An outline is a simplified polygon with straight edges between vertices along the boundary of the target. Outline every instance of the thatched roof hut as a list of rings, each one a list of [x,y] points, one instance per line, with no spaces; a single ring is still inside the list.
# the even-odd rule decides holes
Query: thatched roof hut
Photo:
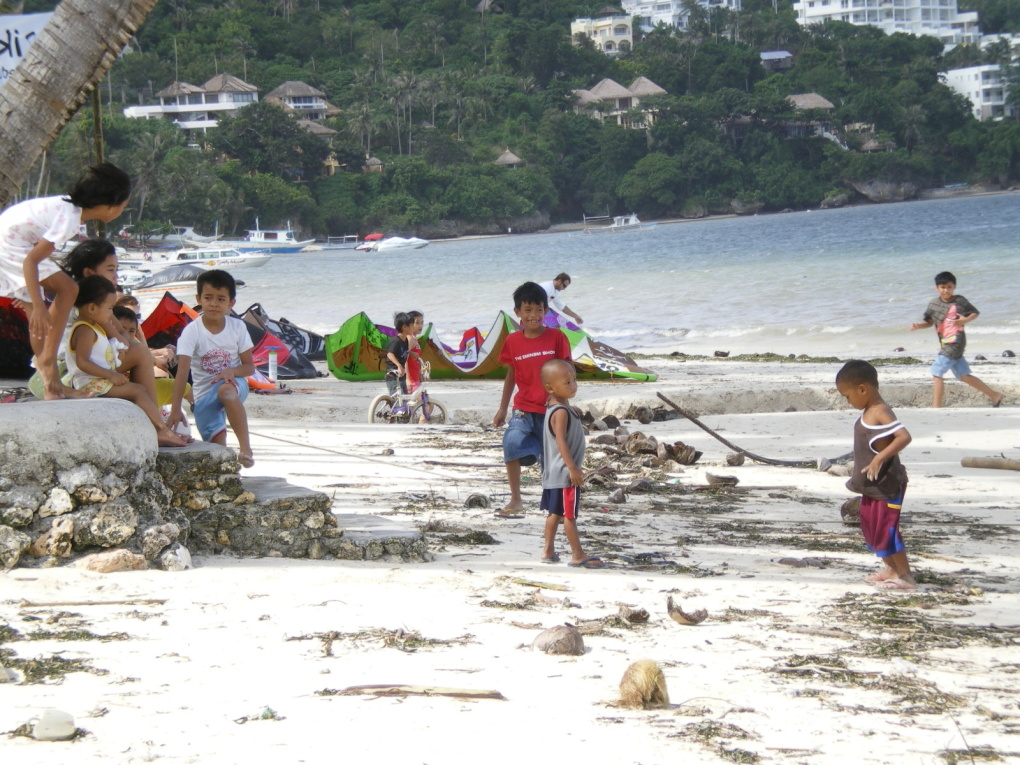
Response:
[[[523,160],[508,149],[507,148],[494,162],[494,164],[505,166],[516,166],[523,163]]]
[[[816,93],[807,93],[805,94],[796,94],[787,96],[787,100],[791,102],[798,110],[815,109],[831,110],[835,106],[828,100]]]
[[[610,100],[624,98],[630,98],[634,95],[628,89],[611,79],[605,78],[595,85],[590,91],[595,100]]]
[[[628,88],[631,94],[640,98],[649,96],[666,94],[667,91],[646,77],[640,76],[634,80]]]
[[[257,92],[258,88],[232,75],[222,73],[215,76],[209,80],[202,86],[205,91],[210,93],[219,92],[226,92],[230,93],[239,92]]]
[[[325,93],[301,81],[285,81],[267,95],[267,98],[271,97],[278,98],[311,97],[325,98]]]
[[[328,138],[337,134],[337,131],[313,120],[299,119],[294,122],[309,132],[321,137]]]
[[[174,98],[183,95],[201,94],[205,92],[199,87],[186,82],[176,82],[176,81],[154,95],[159,98]]]

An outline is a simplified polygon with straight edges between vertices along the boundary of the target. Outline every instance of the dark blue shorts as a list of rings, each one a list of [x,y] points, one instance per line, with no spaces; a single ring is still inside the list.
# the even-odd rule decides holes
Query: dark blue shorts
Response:
[[[553,515],[558,515],[570,519],[578,518],[581,494],[580,487],[571,486],[565,488],[543,489],[540,508]]]

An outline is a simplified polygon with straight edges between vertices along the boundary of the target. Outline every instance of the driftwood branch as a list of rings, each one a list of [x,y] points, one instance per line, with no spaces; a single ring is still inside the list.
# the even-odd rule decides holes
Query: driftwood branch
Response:
[[[971,457],[967,457],[960,460],[963,467],[975,468],[996,469],[1020,471],[1020,460],[1014,460],[1006,458],[988,457],[989,458]]]
[[[733,451],[744,455],[753,461],[771,465],[789,467],[817,468],[818,464],[817,460],[778,460],[757,455],[732,443],[704,424],[691,413],[682,408],[661,393],[657,393],[658,397],[680,414],[729,448]],[[839,457],[830,459],[830,462],[839,462],[852,455],[848,453]]]
[[[35,602],[24,600],[20,601],[19,605],[20,609],[37,608],[66,607],[101,606],[116,605],[120,606],[125,605],[161,605],[166,603],[167,599],[130,599],[128,600],[92,601],[41,602]]]
[[[384,685],[365,685],[353,686],[337,691],[328,690],[319,692],[319,695],[339,695],[343,696],[362,695],[367,695],[379,697],[395,696],[402,697],[411,695],[418,696],[440,696],[471,700],[481,699],[502,700],[507,700],[498,690],[486,690],[464,689],[429,686],[399,685]]]

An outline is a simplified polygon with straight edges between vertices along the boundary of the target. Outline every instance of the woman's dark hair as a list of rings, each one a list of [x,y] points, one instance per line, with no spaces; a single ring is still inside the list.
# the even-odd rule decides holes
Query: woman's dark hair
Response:
[[[116,255],[115,245],[104,239],[98,238],[90,238],[76,245],[63,259],[63,269],[76,281],[81,282],[85,277],[84,272],[86,268],[94,270],[111,256]]]
[[[78,294],[75,303],[75,307],[80,308],[86,305],[91,304],[100,305],[109,294],[116,294],[115,286],[106,278],[98,275],[95,275],[86,277],[79,282]]]
[[[85,209],[106,205],[117,206],[129,199],[131,191],[131,181],[127,173],[110,163],[103,163],[88,168],[75,184],[65,199],[80,208]]]

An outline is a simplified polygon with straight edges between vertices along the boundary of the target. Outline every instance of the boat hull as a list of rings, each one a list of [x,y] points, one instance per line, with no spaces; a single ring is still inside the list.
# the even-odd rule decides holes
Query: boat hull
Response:
[[[250,241],[237,241],[223,242],[223,244],[241,252],[268,252],[272,254],[291,254],[296,253],[308,246],[314,244],[314,239],[293,242],[282,242],[278,243],[269,241],[264,242]]]

